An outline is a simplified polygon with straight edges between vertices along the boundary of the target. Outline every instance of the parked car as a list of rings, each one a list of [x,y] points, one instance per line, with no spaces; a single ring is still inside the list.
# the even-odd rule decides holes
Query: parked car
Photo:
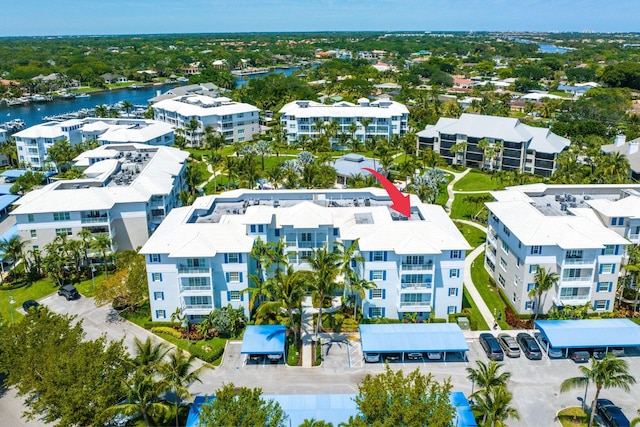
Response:
[[[498,341],[503,350],[505,354],[509,357],[515,358],[520,357],[520,349],[517,342],[515,338],[506,333],[502,333],[498,335]]]
[[[502,361],[504,358],[504,353],[498,341],[492,334],[488,333],[480,333],[479,340],[481,345],[489,358],[490,359],[496,361]]]
[[[546,339],[540,332],[535,332],[534,336],[538,341],[542,349],[546,351],[549,358],[561,358],[565,356],[562,350],[551,347],[551,346]]]
[[[30,308],[35,308],[39,307],[40,304],[37,301],[33,300],[26,300],[22,305],[23,310],[27,313]]]
[[[441,360],[442,358],[443,353],[441,352],[428,352],[427,354],[427,358],[430,360]]]
[[[385,353],[384,356],[385,361],[392,362],[396,362],[401,361],[402,357],[403,356],[399,353]]]
[[[279,363],[282,358],[282,354],[269,354],[268,356],[267,354],[267,359],[268,359],[270,363]]]
[[[607,399],[598,399],[597,404],[597,413],[605,423],[609,427],[630,427],[630,422],[629,420],[622,411],[620,407],[617,406]]]
[[[539,346],[536,340],[532,336],[524,332],[520,332],[522,333],[518,333],[516,339],[526,357],[531,360],[539,360],[543,357]]]
[[[617,357],[624,357],[625,355],[625,348],[623,347],[612,347],[608,349],[611,352]]]
[[[364,353],[364,361],[367,363],[376,363],[380,361],[380,354],[378,353]]]
[[[63,296],[67,299],[67,301],[76,299],[80,296],[77,290],[74,285],[64,285],[58,289],[58,295]]]
[[[592,354],[594,358],[598,360],[602,360],[606,355],[606,349],[604,348],[595,348],[592,350]]]
[[[260,354],[250,354],[248,357],[248,361],[254,363],[261,363],[264,359],[264,355]]]
[[[574,361],[576,363],[586,363],[590,360],[590,355],[588,351],[584,350],[572,350],[570,353],[570,359]]]
[[[423,354],[420,352],[412,352],[406,354],[406,359],[409,360],[423,360]]]

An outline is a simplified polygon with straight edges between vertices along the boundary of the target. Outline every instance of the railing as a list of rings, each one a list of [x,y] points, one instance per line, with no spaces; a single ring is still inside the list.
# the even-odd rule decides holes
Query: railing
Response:
[[[210,270],[206,267],[197,267],[179,266],[178,269],[178,273],[181,274],[201,274],[205,273],[208,274]]]
[[[595,258],[565,258],[563,261],[564,264],[573,265],[578,265],[583,264],[581,265],[593,264],[596,262]]]
[[[592,277],[590,276],[584,276],[580,277],[562,277],[561,281],[564,282],[588,282],[592,281]]]
[[[402,289],[419,288],[427,288],[427,289],[432,287],[432,282],[409,283],[408,283],[402,282],[401,285]]]
[[[631,233],[628,235],[628,239],[633,240],[637,240],[640,235],[639,233]]]
[[[109,220],[108,216],[100,216],[98,217],[81,217],[81,223],[96,223],[109,222]]]
[[[183,285],[181,286],[180,287],[180,292],[191,291],[211,291],[213,286],[209,285]]]
[[[184,307],[186,309],[199,309],[203,310],[212,309],[214,305],[210,304],[185,304]]]
[[[404,270],[414,271],[417,270],[429,271],[433,270],[434,266],[434,264],[433,263],[421,264],[403,264],[405,263],[401,264],[401,269]]]
[[[416,311],[431,311],[431,306],[430,302],[400,302],[399,305],[399,310],[408,309],[413,309],[420,308],[420,310],[413,310]]]

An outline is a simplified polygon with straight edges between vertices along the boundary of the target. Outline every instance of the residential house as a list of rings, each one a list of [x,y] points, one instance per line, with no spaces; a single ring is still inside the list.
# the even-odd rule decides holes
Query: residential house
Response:
[[[16,207],[11,213],[15,218],[19,235],[25,244],[25,250],[42,250],[60,234],[74,239],[80,230],[89,230],[95,234],[106,234],[112,238],[113,250],[136,249],[144,244],[149,236],[172,209],[180,205],[178,195],[185,187],[186,161],[190,153],[170,147],[157,147],[134,143],[105,145],[83,153],[74,159],[75,165],[83,169],[83,178],[56,181],[42,188],[31,191],[15,202]]]
[[[125,76],[118,74],[108,73],[106,73],[99,76],[104,80],[105,84],[109,84],[124,83],[128,82],[128,80]]]
[[[442,118],[434,125],[429,125],[422,131],[417,134],[418,138],[417,145],[418,150],[429,148],[441,154],[447,163],[472,167],[525,172],[549,176],[555,171],[557,155],[569,146],[570,141],[553,133],[548,129],[525,125],[515,118],[470,114],[464,113],[458,118]],[[484,139],[489,143],[489,147],[484,150],[479,147],[479,142]]]
[[[284,242],[289,264],[296,270],[310,270],[309,258],[315,249],[326,247],[330,250],[339,242],[349,247],[354,243],[365,262],[354,262],[353,268],[360,278],[373,282],[376,287],[366,292],[363,300],[357,295],[352,296],[367,318],[380,317],[399,319],[406,313],[417,313],[418,319],[426,319],[432,314],[441,319],[462,310],[462,282],[465,253],[470,247],[441,206],[422,204],[415,195],[410,196],[411,216],[407,218],[389,209],[392,203],[385,190],[369,188],[354,190],[239,190],[198,198],[192,206],[174,209],[140,250],[146,256],[152,321],[164,321],[179,308],[193,321],[197,321],[214,309],[230,305],[250,313],[248,288],[255,285],[249,280],[249,274],[257,274],[257,262],[249,255],[258,237],[264,242]]]

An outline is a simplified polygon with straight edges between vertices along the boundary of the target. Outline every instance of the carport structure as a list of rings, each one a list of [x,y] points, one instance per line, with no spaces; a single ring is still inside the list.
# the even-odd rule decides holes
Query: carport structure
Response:
[[[567,356],[570,348],[599,348],[604,347],[607,353],[611,347],[640,347],[640,326],[627,319],[583,319],[581,320],[543,320],[535,321],[534,324],[546,338],[550,345],[554,348],[564,349]]]
[[[448,323],[444,324],[377,324],[359,325],[363,353],[401,353],[404,361],[404,354],[413,352],[428,353],[440,352],[444,354],[444,358],[446,362],[446,353],[459,352],[464,356],[465,352],[469,350],[464,334],[457,324]]]
[[[241,354],[270,355],[285,355],[285,344],[286,326],[282,325],[250,325],[246,327],[243,337],[243,341],[241,350]]]

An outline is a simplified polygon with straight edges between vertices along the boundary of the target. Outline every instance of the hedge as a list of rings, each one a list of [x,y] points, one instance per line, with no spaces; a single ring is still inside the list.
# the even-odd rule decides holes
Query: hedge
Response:
[[[208,363],[212,363],[221,357],[224,352],[224,350],[227,340],[223,339],[215,338],[214,339],[206,342],[199,342],[194,345],[190,346],[189,352],[198,358]]]
[[[176,338],[180,339],[182,336],[181,332],[176,330],[171,327],[161,326],[157,326],[159,327],[155,327],[151,328],[151,332],[155,334],[164,334],[172,336]]]
[[[150,330],[156,327],[165,327],[172,328],[175,326],[181,326],[177,323],[173,322],[146,322],[141,325],[145,329]]]

